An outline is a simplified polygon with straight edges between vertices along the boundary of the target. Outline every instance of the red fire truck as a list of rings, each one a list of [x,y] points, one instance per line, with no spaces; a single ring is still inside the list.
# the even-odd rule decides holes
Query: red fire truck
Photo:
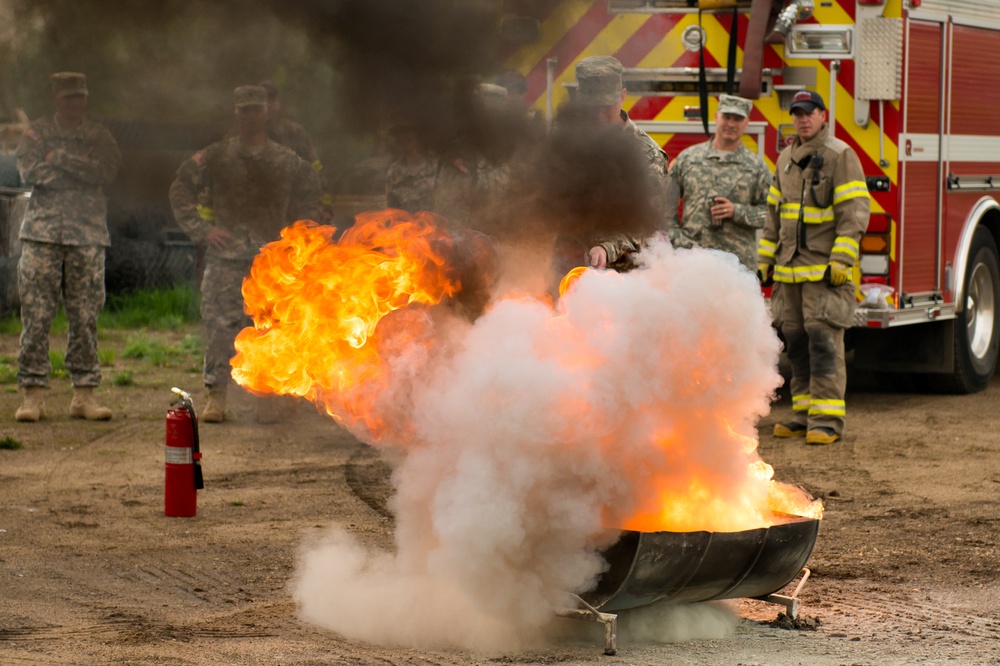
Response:
[[[1000,57],[1000,0],[506,0],[502,35],[510,46],[505,65],[526,77],[525,99],[548,119],[575,87],[574,66],[583,56],[614,55],[625,65],[628,115],[673,157],[685,147],[707,139],[719,94],[728,91],[756,100],[745,141],[773,167],[780,149],[794,134],[788,109],[793,92],[811,88],[825,97],[836,136],[851,145],[862,160],[872,201],[872,213],[855,278],[861,305],[851,335],[854,366],[876,371],[926,374],[940,391],[974,392],[984,388],[994,373],[1000,349],[1000,272],[998,256],[1000,234]]]

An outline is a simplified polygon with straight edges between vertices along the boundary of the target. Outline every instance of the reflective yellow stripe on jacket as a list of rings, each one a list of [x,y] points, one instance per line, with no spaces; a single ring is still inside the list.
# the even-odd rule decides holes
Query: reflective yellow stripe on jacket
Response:
[[[770,185],[767,201],[769,205],[777,207],[780,201],[780,198],[782,194],[780,190],[772,185],[771,187]]]
[[[761,238],[758,243],[758,258],[765,258],[774,259],[778,247],[778,243]]]
[[[835,206],[853,198],[865,197],[869,198],[869,192],[865,182],[856,180],[847,182],[834,188],[834,194],[833,205]]]
[[[816,265],[796,266],[792,267],[779,265],[775,266],[774,278],[775,282],[790,283],[815,282],[821,281],[827,268],[827,264],[820,264]]]
[[[859,243],[850,237],[842,236],[838,236],[835,240],[834,245],[831,251],[831,259],[837,259],[849,266],[853,265],[858,258],[859,250]],[[836,255],[839,254],[849,259],[849,261],[845,261]]]
[[[782,220],[788,220],[797,221],[801,208],[803,222],[809,224],[818,224],[826,222],[833,222],[835,218],[833,208],[820,208],[812,206],[801,206],[797,203],[782,203],[780,209],[780,216]]]

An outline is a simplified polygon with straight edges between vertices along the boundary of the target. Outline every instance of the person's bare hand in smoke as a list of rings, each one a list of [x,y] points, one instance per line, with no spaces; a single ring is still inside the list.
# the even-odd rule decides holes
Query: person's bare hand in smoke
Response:
[[[588,255],[589,263],[590,267],[601,269],[607,268],[608,258],[607,250],[603,247],[599,246],[595,246],[590,249]]]
[[[217,226],[213,226],[205,237],[205,240],[214,248],[221,251],[227,248],[233,238],[233,234],[224,228]]]

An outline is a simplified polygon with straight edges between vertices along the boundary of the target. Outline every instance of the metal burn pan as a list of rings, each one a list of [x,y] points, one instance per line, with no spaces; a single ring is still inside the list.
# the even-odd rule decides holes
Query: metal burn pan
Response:
[[[617,542],[601,553],[609,566],[598,580],[594,589],[579,596],[592,608],[607,614],[657,603],[690,603],[722,599],[747,598],[763,598],[785,587],[801,572],[812,551],[817,537],[819,520],[789,516],[788,521],[768,527],[735,532],[649,532],[623,531]]]

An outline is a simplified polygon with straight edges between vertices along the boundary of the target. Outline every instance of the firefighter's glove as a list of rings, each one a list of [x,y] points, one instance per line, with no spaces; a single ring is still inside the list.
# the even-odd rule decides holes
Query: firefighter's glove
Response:
[[[766,287],[772,285],[774,281],[773,278],[774,267],[770,264],[762,262],[758,264],[757,276],[762,286]]]
[[[838,261],[830,261],[824,275],[825,279],[830,286],[838,287],[851,280],[851,271],[850,267]]]

